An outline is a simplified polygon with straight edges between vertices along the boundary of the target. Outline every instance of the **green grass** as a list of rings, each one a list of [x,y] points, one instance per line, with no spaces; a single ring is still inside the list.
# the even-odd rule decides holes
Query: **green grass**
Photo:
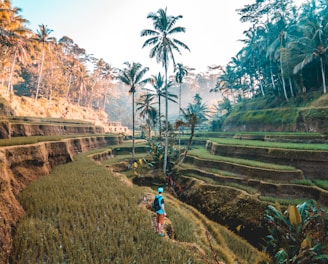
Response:
[[[305,132],[262,132],[254,131],[252,132],[199,132],[195,135],[198,137],[203,137],[203,135],[209,136],[214,138],[221,137],[230,137],[248,135],[265,136],[284,137],[282,136],[295,137],[301,137],[303,138],[320,136],[323,134],[314,132],[313,133]]]
[[[97,165],[82,154],[75,157],[75,162],[55,167],[51,174],[43,177],[31,183],[20,195],[19,199],[26,212],[26,216],[19,222],[14,240],[11,263],[154,263],[154,259],[158,263],[201,263],[194,257],[194,253],[184,247],[157,236],[151,228],[149,211],[137,207],[143,196],[143,189],[139,187],[132,188],[122,184],[117,177],[113,177],[104,166]]]
[[[290,166],[284,165],[279,165],[271,163],[265,163],[252,160],[233,158],[223,156],[215,155],[210,154],[207,150],[203,148],[204,149],[194,149],[188,152],[188,155],[197,157],[202,159],[215,161],[219,161],[233,163],[249,166],[254,167],[270,169],[277,170],[282,170],[291,171],[295,170],[295,168]]]
[[[0,139],[0,147],[9,146],[25,145],[39,143],[39,142],[54,141],[58,141],[66,139],[74,138],[95,137],[104,136],[109,137],[115,135],[107,134],[83,134],[79,135],[75,134],[73,135],[52,136],[35,136],[17,137],[13,137],[9,139]]]
[[[259,196],[259,198],[260,200],[268,202],[273,204],[277,202],[278,203],[281,205],[285,205],[286,206],[291,205],[295,205],[303,203],[306,199],[298,199],[294,198],[292,199],[282,198],[266,196]]]
[[[270,142],[255,140],[244,140],[246,139],[241,140],[229,138],[210,138],[209,140],[213,141],[214,143],[228,145],[232,145],[249,146],[253,147],[270,148],[288,149],[303,150],[328,151],[328,144],[311,144],[301,143],[303,144],[295,143]]]
[[[314,184],[323,189],[328,190],[328,180],[314,180]]]
[[[121,181],[118,176],[112,175],[103,164],[96,163],[89,158],[94,155],[98,155],[110,149],[104,148],[76,156],[73,162],[55,167],[49,175],[44,176],[33,182],[20,194],[19,199],[26,213],[17,226],[10,263],[129,263],[213,263],[213,249],[218,254],[216,258],[228,264],[238,263],[245,264],[256,259],[264,257],[245,241],[223,227],[208,220],[196,210],[174,198],[166,192],[166,207],[173,226],[176,242],[161,238],[155,234],[151,226],[151,212],[138,206],[146,193],[152,192],[149,188],[125,185]],[[214,249],[209,248],[209,241],[205,234],[207,228],[214,238],[211,242]],[[199,254],[203,250],[206,255]]]

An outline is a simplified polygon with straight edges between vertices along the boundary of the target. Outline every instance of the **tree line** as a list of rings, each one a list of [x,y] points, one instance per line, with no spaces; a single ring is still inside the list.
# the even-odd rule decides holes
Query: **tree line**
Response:
[[[5,87],[4,93],[8,95],[13,93],[32,97],[36,100],[42,97],[50,101],[54,98],[60,97],[65,98],[70,102],[78,105],[104,109],[107,101],[110,89],[112,86],[112,68],[110,64],[87,53],[86,50],[80,47],[68,36],[64,36],[58,40],[51,36],[52,30],[45,25],[39,25],[39,28],[34,32],[25,26],[29,22],[20,15],[21,9],[13,7],[10,0],[5,0],[0,2],[0,80],[3,87]]]
[[[243,97],[266,96],[270,95],[283,100],[287,101],[291,98],[310,92],[319,91],[324,94],[327,92],[326,83],[328,56],[327,58],[328,38],[328,5],[326,0],[309,0],[300,6],[295,5],[293,0],[266,0],[264,1],[257,1],[253,4],[246,5],[237,11],[242,22],[246,22],[251,25],[249,29],[243,32],[244,36],[242,40],[244,47],[231,60],[225,67],[218,66],[222,73],[217,80],[216,86],[210,90],[214,92],[223,92],[229,89],[233,91],[242,91]]]

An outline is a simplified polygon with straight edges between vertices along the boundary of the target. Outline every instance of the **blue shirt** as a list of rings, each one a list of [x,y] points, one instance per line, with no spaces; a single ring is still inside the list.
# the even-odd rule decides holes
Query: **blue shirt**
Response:
[[[162,208],[162,204],[164,204],[164,197],[163,197],[160,195],[156,195],[156,198],[159,198],[159,204],[161,205],[161,209],[155,212],[158,214],[164,214],[164,210]]]

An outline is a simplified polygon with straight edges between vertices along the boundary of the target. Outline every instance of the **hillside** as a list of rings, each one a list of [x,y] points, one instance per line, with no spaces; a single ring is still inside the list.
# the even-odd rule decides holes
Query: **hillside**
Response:
[[[41,117],[61,118],[68,119],[74,119],[92,122],[95,126],[102,126],[107,133],[108,129],[108,122],[109,122],[107,114],[101,110],[95,110],[90,107],[84,107],[73,104],[62,98],[57,98],[52,100],[50,104],[48,100],[41,98],[36,101],[29,97],[20,96],[12,95],[7,95],[3,94],[0,98],[0,115],[7,116]]]
[[[234,106],[231,112],[226,117],[223,123],[222,128],[223,131],[260,131],[291,132],[316,132],[327,133],[328,121],[328,94],[317,96],[310,94],[305,97],[301,98],[295,98],[287,103],[286,102],[278,104],[273,97],[270,104],[270,98],[257,98],[244,101]]]

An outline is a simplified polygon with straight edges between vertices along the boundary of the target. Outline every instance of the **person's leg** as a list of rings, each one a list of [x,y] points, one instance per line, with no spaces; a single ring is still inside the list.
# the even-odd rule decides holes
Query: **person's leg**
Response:
[[[159,214],[156,214],[156,223],[155,221],[156,232],[159,233],[160,231],[160,226],[159,222],[160,218],[159,220]]]
[[[159,231],[157,232],[161,235],[164,236],[163,230],[164,220],[164,215],[159,215],[158,228]]]

